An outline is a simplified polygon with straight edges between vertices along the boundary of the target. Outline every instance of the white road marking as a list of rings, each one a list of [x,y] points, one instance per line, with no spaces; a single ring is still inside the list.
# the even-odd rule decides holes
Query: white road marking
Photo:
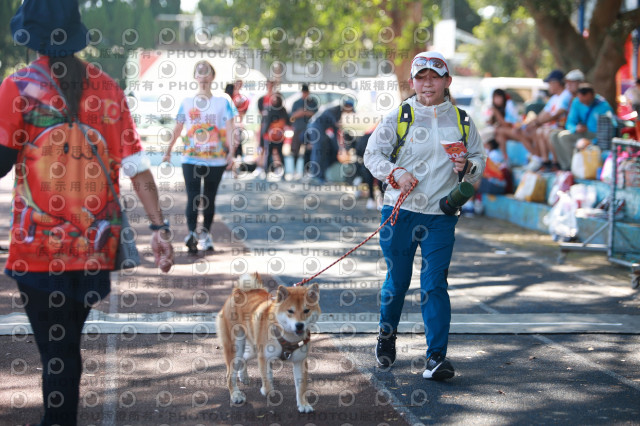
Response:
[[[117,408],[118,369],[117,368],[117,334],[108,334],[105,354],[105,376],[110,380],[105,380],[103,412],[103,425],[108,426],[115,426],[115,415]],[[116,315],[118,310],[118,294],[117,290],[118,276],[118,272],[111,272],[111,290],[109,300],[109,315]]]
[[[488,334],[566,334],[592,332],[597,333],[613,333],[640,334],[640,316],[633,315],[593,314],[452,314],[451,334],[479,333]],[[133,330],[138,334],[181,333],[212,334],[216,332],[216,313],[187,313],[165,312],[149,314],[117,313],[117,291],[111,293],[110,313],[92,310],[82,332],[116,335]],[[315,326],[314,333],[376,333],[378,324],[378,314],[366,313],[322,313]],[[24,313],[15,312],[11,314],[0,316],[0,335],[22,334],[27,330],[30,334],[31,328]],[[400,333],[424,332],[421,313],[403,314],[398,329]],[[111,338],[108,342],[107,352],[115,357],[116,341]]]

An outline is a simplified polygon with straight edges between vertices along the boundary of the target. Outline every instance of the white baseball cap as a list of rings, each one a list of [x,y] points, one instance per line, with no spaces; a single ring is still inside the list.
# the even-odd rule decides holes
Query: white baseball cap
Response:
[[[447,62],[443,56],[443,55],[435,51],[427,51],[417,54],[413,59],[411,65],[411,78],[414,78],[417,73],[424,69],[431,69],[438,73],[438,75],[442,76],[447,73],[450,73]]]
[[[578,69],[576,69],[569,71],[565,76],[565,81],[584,81],[585,77],[582,71]]]

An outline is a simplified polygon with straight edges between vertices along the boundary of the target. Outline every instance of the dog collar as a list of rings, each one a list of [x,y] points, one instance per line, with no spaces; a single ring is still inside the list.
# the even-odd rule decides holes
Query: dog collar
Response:
[[[307,336],[303,340],[296,342],[291,342],[286,340],[281,336],[278,337],[278,342],[282,347],[282,352],[279,358],[284,361],[290,359],[294,351],[307,344],[310,342],[310,334],[307,330]]]

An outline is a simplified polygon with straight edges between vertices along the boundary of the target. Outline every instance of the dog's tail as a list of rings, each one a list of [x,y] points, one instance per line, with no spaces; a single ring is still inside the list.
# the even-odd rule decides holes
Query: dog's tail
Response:
[[[263,282],[261,276],[257,271],[252,274],[246,273],[241,276],[238,280],[236,284],[236,288],[243,290],[259,289],[264,288]]]

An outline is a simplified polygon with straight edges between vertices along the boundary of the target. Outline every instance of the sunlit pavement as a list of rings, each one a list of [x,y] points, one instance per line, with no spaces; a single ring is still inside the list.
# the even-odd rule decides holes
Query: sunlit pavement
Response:
[[[443,384],[422,379],[426,346],[417,296],[417,272],[407,296],[398,341],[398,360],[388,372],[376,368],[373,353],[378,307],[378,293],[386,272],[376,237],[315,279],[320,285],[323,315],[313,336],[310,358],[310,399],[316,411],[310,415],[297,413],[291,365],[275,363],[276,392],[267,399],[260,394],[256,362],[248,363],[252,384],[244,387],[249,401],[241,407],[230,407],[220,345],[215,335],[215,317],[238,274],[256,271],[264,275],[270,288],[280,284],[291,285],[322,270],[373,232],[379,224],[379,212],[365,209],[366,199],[356,198],[352,188],[340,185],[313,186],[298,182],[261,180],[247,176],[223,180],[218,197],[214,233],[215,252],[189,256],[182,242],[187,232],[183,214],[185,199],[180,168],[155,168],[164,206],[175,232],[176,264],[169,275],[158,274],[149,252],[149,233],[139,204],[130,216],[138,231],[144,262],[134,274],[115,276],[111,296],[97,305],[87,325],[83,349],[84,372],[81,390],[80,423],[101,425],[198,424],[427,424],[548,423],[591,424],[637,423],[640,416],[640,319],[638,292],[629,287],[627,270],[609,265],[602,255],[570,255],[565,265],[556,265],[557,249],[547,236],[482,217],[460,217],[449,279],[453,316],[448,355],[456,368],[456,376]],[[37,422],[41,407],[39,358],[12,281],[3,276],[0,291],[0,337],[5,353],[0,359],[0,425]],[[0,181],[0,202],[9,207],[11,183],[9,178]],[[8,222],[0,223],[0,245],[7,246]],[[132,194],[126,179],[122,193]]]

